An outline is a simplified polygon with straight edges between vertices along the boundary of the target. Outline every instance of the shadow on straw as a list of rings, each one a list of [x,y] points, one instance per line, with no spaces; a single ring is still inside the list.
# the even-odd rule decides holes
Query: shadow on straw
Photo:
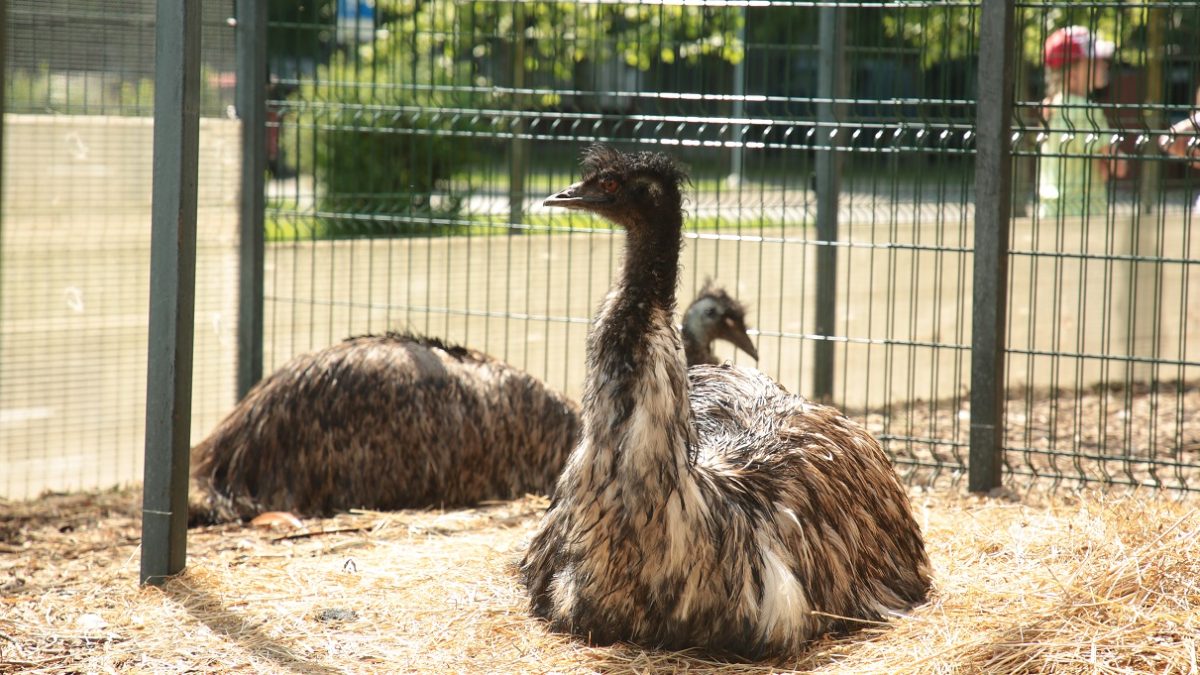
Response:
[[[294,653],[291,648],[279,642],[262,630],[263,622],[227,608],[219,597],[213,595],[186,574],[172,579],[161,588],[166,595],[177,602],[197,620],[214,632],[235,642],[260,657],[274,662],[278,667],[298,673],[313,674],[341,674],[341,669],[308,660]]]

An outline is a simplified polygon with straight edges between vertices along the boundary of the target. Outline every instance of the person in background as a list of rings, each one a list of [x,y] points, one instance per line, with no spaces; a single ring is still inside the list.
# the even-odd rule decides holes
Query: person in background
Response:
[[[1083,26],[1068,26],[1055,31],[1045,40],[1044,53],[1048,97],[1043,103],[1043,114],[1048,130],[1041,147],[1038,193],[1040,216],[1047,217],[1075,215],[1104,214],[1108,207],[1107,181],[1112,177],[1123,178],[1127,171],[1127,162],[1116,154],[1116,145],[1110,142],[1115,132],[1109,129],[1103,111],[1093,107],[1089,98],[1090,92],[1108,85],[1109,63],[1115,48],[1114,43],[1096,38]]]
[[[1189,159],[1193,168],[1200,169],[1200,88],[1198,88],[1195,97],[1195,107],[1186,118],[1172,125],[1167,133],[1160,136],[1159,143],[1163,151],[1169,154]],[[1200,192],[1197,193],[1193,209],[1196,214],[1200,214]]]

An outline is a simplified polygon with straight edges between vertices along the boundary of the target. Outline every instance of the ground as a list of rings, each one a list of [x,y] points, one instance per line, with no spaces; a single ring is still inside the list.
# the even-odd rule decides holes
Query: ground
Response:
[[[1197,643],[1200,637],[1200,512],[1193,501],[1173,501],[1148,491],[1123,496],[1101,493],[973,497],[950,492],[912,491],[914,510],[925,531],[936,577],[933,599],[910,615],[845,637],[822,639],[803,655],[767,664],[726,664],[698,654],[669,653],[628,646],[592,647],[573,637],[555,634],[529,615],[513,567],[546,502],[537,497],[458,511],[365,512],[306,522],[302,529],[229,525],[191,531],[187,572],[160,588],[137,586],[140,493],[127,491],[49,496],[30,502],[0,502],[0,673],[155,672],[230,673],[556,672],[603,673],[934,672],[1197,672]]]

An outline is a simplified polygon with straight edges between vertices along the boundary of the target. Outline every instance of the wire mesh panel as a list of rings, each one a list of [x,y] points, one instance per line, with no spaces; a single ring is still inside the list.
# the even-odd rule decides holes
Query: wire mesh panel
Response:
[[[70,0],[38,2],[7,2],[3,228],[0,232],[0,497],[31,497],[47,489],[80,489],[141,480],[143,454],[149,265],[155,3]],[[240,152],[239,125],[226,114],[233,97],[232,2],[205,3],[202,119],[194,412],[197,431],[203,434],[232,403],[236,326],[237,204]]]
[[[264,357],[268,373],[293,356],[356,334],[396,329],[430,334],[492,353],[577,396],[584,379],[584,338],[593,311],[610,285],[624,238],[600,219],[542,208],[540,200],[576,179],[578,154],[591,142],[668,151],[691,166],[681,306],[710,278],[749,305],[762,369],[793,391],[832,402],[869,424],[909,479],[920,484],[961,476],[967,464],[974,227],[974,130],[980,6],[973,2],[591,2],[283,0],[270,3]],[[1005,467],[1022,480],[1096,481],[1195,489],[1200,447],[1200,327],[1197,322],[1196,168],[1199,8],[1183,1],[1127,2],[1022,2],[1017,5],[1012,238],[1008,260]],[[140,474],[149,224],[152,3],[59,2],[8,4],[4,228],[0,232],[0,490],[9,495],[127,480]],[[205,434],[234,401],[238,127],[225,113],[233,98],[232,2],[206,3],[194,438]],[[748,357],[720,344],[718,356],[743,364]]]
[[[972,92],[975,4],[955,2],[825,3],[329,2],[272,7],[274,176],[268,186],[265,360],[268,371],[294,355],[360,332],[408,329],[460,342],[506,359],[576,396],[581,390],[587,322],[611,282],[622,239],[602,220],[541,208],[541,199],[573,181],[580,149],[599,140],[628,149],[664,149],[690,165],[692,174],[680,300],[684,306],[708,277],[751,305],[760,354],[758,366],[795,391],[812,395],[819,373],[831,374],[832,388],[820,393],[866,420],[917,481],[957,474],[965,463],[969,275]],[[720,356],[745,363],[746,357],[721,346]]]
[[[1006,464],[1019,476],[1075,482],[1092,481],[1200,490],[1200,324],[1194,310],[1200,300],[1200,243],[1195,232],[1197,217],[1196,128],[1189,120],[1200,106],[1200,82],[1196,38],[1200,33],[1200,8],[1194,2],[1018,2],[1019,41],[1014,172],[1016,177],[1011,267]]]

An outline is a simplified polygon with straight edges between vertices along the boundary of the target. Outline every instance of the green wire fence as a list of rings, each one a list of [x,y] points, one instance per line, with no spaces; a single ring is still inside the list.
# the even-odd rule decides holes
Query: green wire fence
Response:
[[[240,171],[240,133],[204,139],[231,121],[234,2],[205,4],[195,403],[192,440],[200,439],[234,402],[237,357],[269,372],[291,357],[357,334],[397,329],[430,334],[508,359],[576,397],[581,392],[584,337],[620,256],[619,237],[602,220],[541,208],[541,199],[575,179],[578,152],[592,142],[670,152],[691,166],[681,304],[710,277],[749,305],[762,369],[792,391],[832,402],[869,425],[913,484],[954,483],[972,472],[971,487],[1109,483],[1200,490],[1200,318],[1200,244],[1196,240],[1196,142],[1184,123],[1198,108],[1200,9],[1192,2],[660,2],[315,0],[267,3],[266,56],[240,70],[266,73],[262,157],[262,264],[237,271],[254,239],[236,236],[237,193],[259,194],[259,176]],[[141,414],[145,316],[132,300],[91,324],[78,323],[56,270],[88,268],[68,255],[90,236],[105,246],[82,255],[105,276],[101,296],[145,297],[145,245],[115,235],[115,219],[90,228],[60,213],[61,195],[95,196],[76,210],[89,214],[118,195],[116,175],[147,182],[147,168],[128,158],[87,192],[27,170],[12,123],[103,124],[151,112],[146,51],[154,16],[102,12],[94,2],[9,3],[6,79],[5,195],[37,189],[43,200],[28,206],[6,199],[0,243],[0,461],[4,494],[35,494],[76,457],[102,456],[120,469],[100,476],[90,469],[53,484],[78,488],[139,477],[141,425],[112,421]],[[22,222],[60,223],[60,239],[36,239]],[[1079,54],[1057,31],[1082,26],[1090,39]],[[148,206],[114,218],[147,234]],[[237,349],[238,321],[262,335]],[[87,24],[90,49],[77,55],[75,31]],[[204,175],[215,181],[206,222]],[[721,356],[743,364],[747,357],[722,346]],[[26,280],[37,273],[48,280],[33,293]]]

